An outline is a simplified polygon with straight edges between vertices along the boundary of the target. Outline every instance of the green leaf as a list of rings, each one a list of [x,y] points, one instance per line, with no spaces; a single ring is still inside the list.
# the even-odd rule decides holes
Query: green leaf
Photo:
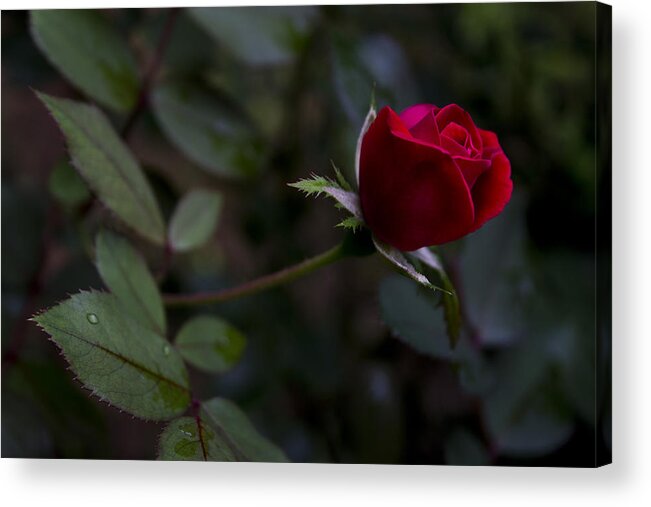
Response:
[[[573,417],[569,412],[563,393],[559,389],[552,366],[554,362],[554,333],[533,331],[516,346],[501,354],[494,370],[496,379],[493,388],[484,396],[483,407],[487,427],[492,435],[500,453],[505,455],[534,457],[548,454],[562,445],[570,436],[574,426]]]
[[[337,184],[325,177],[313,174],[310,178],[301,179],[296,182],[288,184],[289,186],[297,189],[303,192],[308,196],[313,196],[318,197],[329,187],[337,187]]]
[[[137,65],[124,36],[116,32],[104,16],[97,10],[65,10],[40,10],[31,12],[31,26],[33,38],[39,48],[52,64],[73,84],[79,88],[86,94],[108,108],[118,112],[126,112],[132,108],[137,97],[139,85]]]
[[[308,196],[313,196],[317,197],[323,193],[337,201],[337,204],[349,212],[356,218],[363,223],[363,219],[358,195],[354,192],[344,189],[339,183],[322,176],[313,175],[309,178],[300,180],[296,182],[288,184],[289,186],[297,189],[303,192]]]
[[[376,80],[362,60],[358,45],[347,37],[339,36],[335,34],[332,38],[332,47],[330,52],[331,60],[333,87],[346,115],[351,122],[357,126],[364,116],[364,107],[368,102],[368,98],[371,94]]]
[[[596,385],[597,378],[601,372],[597,360],[597,326],[594,303],[597,292],[595,276],[595,257],[556,252],[547,254],[533,268],[536,279],[536,303],[527,318],[530,329],[538,334],[542,332],[551,345],[552,360],[560,374],[564,393],[577,412],[585,421],[594,426],[597,420],[598,400]]]
[[[357,129],[367,113],[369,95],[376,95],[381,103],[390,104],[397,109],[413,104],[418,98],[417,89],[413,75],[408,63],[409,59],[399,44],[393,39],[385,34],[372,35],[361,40],[352,37],[343,31],[333,34],[330,55],[331,74],[336,95],[342,106],[344,113]]]
[[[452,347],[456,346],[460,336],[462,324],[462,320],[460,304],[457,293],[451,281],[444,272],[439,274],[442,279],[444,292],[442,297],[447,333]]]
[[[221,195],[214,191],[200,190],[194,190],[184,196],[177,206],[169,225],[169,243],[174,250],[179,251],[191,250],[204,244],[211,237],[216,227],[222,202]]]
[[[451,346],[454,347],[458,341],[461,329],[461,316],[460,305],[457,293],[452,283],[443,267],[442,263],[438,256],[428,248],[424,247],[409,254],[430,268],[434,270],[441,280],[444,291],[442,298],[447,331]]]
[[[444,446],[445,460],[448,465],[470,466],[484,466],[490,464],[490,454],[480,439],[470,432],[464,429],[457,429],[446,437]]]
[[[379,293],[380,305],[383,321],[391,329],[392,334],[420,352],[438,359],[453,360],[456,356],[449,344],[443,315],[432,299],[419,285],[408,279],[398,276],[386,277],[381,283]]]
[[[196,417],[183,417],[172,422],[161,435],[159,447],[159,459],[166,460],[272,462],[284,462],[288,460],[282,451],[259,434],[244,413],[235,404],[225,399],[216,398],[203,403]]]
[[[37,92],[38,96],[48,108],[64,133],[73,164],[100,200],[125,222],[144,237],[161,246],[165,240],[165,227],[161,213],[151,188],[141,168],[125,144],[118,136],[104,114],[95,107],[70,100],[56,98]]]
[[[190,417],[182,417],[171,422],[165,429],[160,437],[158,459],[169,461],[224,461],[217,458],[223,456],[222,450],[215,438],[214,431],[205,427],[201,420]]]
[[[305,43],[309,31],[318,13],[318,9],[313,6],[287,6],[277,7],[193,8],[189,10],[195,21],[220,44],[242,61],[250,65],[274,65],[290,63]]]
[[[376,238],[373,238],[374,243],[378,252],[393,265],[398,268],[401,272],[425,287],[443,292],[452,296],[452,293],[434,284],[423,274],[417,270],[413,264],[412,265],[402,251],[380,241]]]
[[[206,402],[202,403],[201,418],[210,427],[215,429],[235,460],[240,461],[283,462],[287,461],[286,456],[278,447],[259,434],[244,412],[236,405],[228,400],[220,398],[214,398]]]
[[[240,178],[253,176],[259,172],[262,158],[262,148],[251,126],[239,115],[217,98],[215,94],[193,84],[178,82],[169,82],[157,87],[153,94],[153,111],[161,128],[167,137],[190,159],[211,173],[230,178]]]
[[[71,165],[66,162],[61,162],[55,166],[50,176],[49,183],[49,188],[50,192],[54,197],[63,207],[70,208],[74,208],[87,201],[90,197],[90,193],[86,185]]]
[[[562,446],[570,437],[574,429],[574,423],[571,416],[561,407],[554,404],[552,400],[545,399],[544,395],[537,395],[533,399],[525,401],[502,426],[494,426],[489,406],[489,421],[490,429],[494,436],[500,454],[516,457],[534,457],[547,455]]]
[[[341,227],[343,228],[352,230],[354,232],[360,229],[366,224],[358,218],[354,216],[348,216],[339,223],[338,222],[337,227]]]
[[[503,346],[516,340],[526,329],[527,321],[525,304],[527,300],[527,287],[531,287],[531,282],[528,278],[530,271],[526,266],[524,243],[526,236],[524,222],[525,213],[523,196],[515,192],[510,202],[501,214],[464,240],[462,253],[459,258],[459,271],[461,275],[460,289],[463,295],[468,319],[480,332],[482,344]]]
[[[204,371],[218,373],[226,371],[239,361],[244,349],[246,342],[244,335],[238,330],[223,320],[213,316],[198,316],[187,322],[180,330],[175,341],[175,346],[183,358],[191,364]]]
[[[353,191],[352,187],[345,177],[341,170],[340,170],[331,159],[331,164],[335,173],[336,180],[339,187],[347,191]]]
[[[54,307],[34,317],[34,321],[45,331],[60,348],[79,380],[99,398],[140,418],[152,420],[166,420],[181,414],[190,402],[190,395],[187,371],[180,356],[162,337],[125,314],[122,304],[111,294],[92,291],[79,293]]]
[[[105,230],[101,230],[96,237],[96,265],[102,279],[111,292],[115,295],[122,304],[125,311],[142,324],[152,329],[161,335],[165,334],[166,325],[164,308],[158,287],[147,266],[145,261],[138,251],[125,239]]]

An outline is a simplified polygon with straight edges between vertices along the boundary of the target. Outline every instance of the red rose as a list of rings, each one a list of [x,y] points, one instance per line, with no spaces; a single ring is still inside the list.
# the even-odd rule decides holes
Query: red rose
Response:
[[[501,212],[511,197],[512,187],[510,163],[499,144],[495,134],[476,127],[469,114],[453,103],[442,108],[427,104],[418,104],[407,109],[398,116],[389,106],[382,109],[363,137],[359,166],[359,191],[363,215],[368,226],[377,238],[403,251],[410,251],[455,240],[474,231]]]

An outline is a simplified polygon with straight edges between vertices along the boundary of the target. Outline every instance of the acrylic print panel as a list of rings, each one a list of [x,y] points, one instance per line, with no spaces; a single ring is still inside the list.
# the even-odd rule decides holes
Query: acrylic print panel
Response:
[[[611,462],[610,300],[611,205],[610,192],[610,7],[592,2],[537,3],[3,11],[2,453],[3,457],[594,467]]]

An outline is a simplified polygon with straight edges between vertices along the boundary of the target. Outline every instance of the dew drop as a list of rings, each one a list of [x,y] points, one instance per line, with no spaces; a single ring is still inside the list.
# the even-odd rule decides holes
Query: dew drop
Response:
[[[99,319],[97,315],[93,313],[89,313],[88,312],[87,317],[88,322],[94,325],[99,323]]]
[[[182,434],[187,437],[194,438],[196,435],[195,424],[182,424],[179,429]]]
[[[165,356],[168,356],[170,353],[170,347],[167,345],[166,344],[163,348],[163,352]]]

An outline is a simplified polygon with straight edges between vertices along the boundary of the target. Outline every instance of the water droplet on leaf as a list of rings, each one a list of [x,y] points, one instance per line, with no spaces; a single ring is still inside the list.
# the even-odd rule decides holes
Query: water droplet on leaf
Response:
[[[194,438],[196,435],[196,428],[195,424],[182,424],[179,429],[182,434],[188,437]]]
[[[167,345],[166,345],[163,347],[163,351],[164,355],[168,356],[170,353],[170,347]]]
[[[99,323],[99,319],[97,315],[93,313],[89,313],[88,312],[87,317],[88,322],[94,325]]]

